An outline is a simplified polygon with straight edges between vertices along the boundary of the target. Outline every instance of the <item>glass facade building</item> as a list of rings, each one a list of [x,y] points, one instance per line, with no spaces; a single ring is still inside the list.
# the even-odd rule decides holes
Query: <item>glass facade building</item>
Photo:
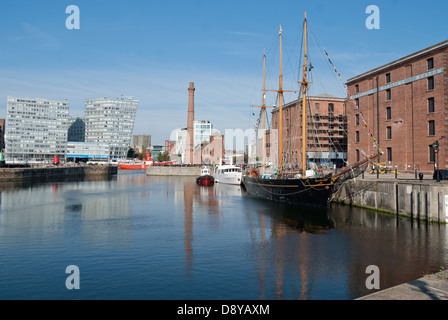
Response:
[[[69,112],[69,101],[58,101],[36,98],[29,98],[7,97],[7,112],[5,134],[5,160],[8,162],[42,162],[51,161],[57,155],[60,159],[65,159],[67,144],[67,135]]]
[[[109,143],[97,143],[75,142],[67,142],[67,159],[71,161],[84,161],[91,160],[108,161],[109,157]]]
[[[122,158],[126,157],[127,153],[132,142],[132,136],[137,108],[139,102],[129,97],[115,99],[103,98],[95,99],[86,101],[85,110],[85,117],[86,131],[85,142],[100,142],[109,143],[110,149],[110,159]]]
[[[199,145],[204,142],[209,143],[210,141],[210,137],[212,134],[213,125],[208,121],[201,120],[199,121],[195,121],[194,124],[194,147],[198,146]]]

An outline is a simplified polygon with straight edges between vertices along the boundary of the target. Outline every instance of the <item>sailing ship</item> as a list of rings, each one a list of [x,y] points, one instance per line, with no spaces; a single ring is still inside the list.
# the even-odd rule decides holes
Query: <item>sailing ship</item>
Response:
[[[371,160],[379,156],[382,153],[378,146],[378,153],[368,157],[363,160],[348,167],[337,174],[332,170],[316,172],[312,169],[307,167],[306,155],[307,131],[307,118],[306,113],[307,97],[307,93],[310,82],[307,79],[308,74],[307,53],[307,20],[305,11],[304,28],[304,57],[303,72],[300,91],[283,90],[282,57],[282,30],[280,25],[279,39],[280,55],[280,65],[279,90],[267,90],[265,87],[265,54],[263,57],[263,101],[262,106],[256,106],[262,108],[263,122],[263,154],[262,167],[260,168],[246,170],[242,178],[242,182],[247,194],[260,198],[292,204],[297,204],[311,206],[326,207],[330,203],[331,195],[340,184],[347,180],[355,177],[362,173],[368,166]],[[300,92],[302,96],[302,126],[301,169],[290,170],[283,167],[282,124],[282,105],[284,92]],[[265,126],[266,98],[266,91],[274,91],[278,93],[279,123],[279,130],[278,134],[279,144],[279,164],[278,169],[274,174],[265,174]]]

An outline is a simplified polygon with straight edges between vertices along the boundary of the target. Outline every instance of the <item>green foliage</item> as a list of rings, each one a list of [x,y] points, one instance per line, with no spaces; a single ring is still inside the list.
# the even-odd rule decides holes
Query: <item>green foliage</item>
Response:
[[[166,152],[160,152],[157,157],[157,161],[160,162],[169,161],[170,159],[170,157],[168,153]]]

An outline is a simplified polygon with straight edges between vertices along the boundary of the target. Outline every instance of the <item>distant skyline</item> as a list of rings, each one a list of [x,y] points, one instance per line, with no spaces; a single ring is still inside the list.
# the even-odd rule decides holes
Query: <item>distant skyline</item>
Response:
[[[315,71],[325,69],[314,81],[312,94],[326,93],[344,97],[346,92],[325,62],[323,49],[328,52],[344,82],[350,78],[384,64],[448,39],[446,16],[448,3],[443,0],[422,2],[395,0],[366,1],[352,0],[336,2],[316,0],[306,5],[300,1],[194,1],[120,1],[88,0],[68,1],[63,0],[31,1],[19,0],[0,4],[0,118],[6,118],[7,96],[69,100],[71,116],[84,116],[85,100],[103,97],[116,98],[132,95],[139,103],[134,134],[151,134],[153,144],[163,144],[173,129],[187,127],[188,82],[195,82],[195,120],[210,120],[222,134],[227,129],[251,129],[256,122],[259,110],[249,106],[261,103],[263,48],[267,54],[267,87],[274,89],[278,86],[278,32],[281,23],[283,31],[283,67],[286,89],[296,89],[300,63],[303,16],[306,9],[310,28],[310,55]],[[74,4],[80,8],[80,30],[66,29],[66,7]],[[367,17],[366,8],[375,4],[380,10],[380,30],[368,30],[365,24]],[[275,103],[275,96],[269,96],[267,104]],[[294,95],[287,95],[287,102],[294,99]]]

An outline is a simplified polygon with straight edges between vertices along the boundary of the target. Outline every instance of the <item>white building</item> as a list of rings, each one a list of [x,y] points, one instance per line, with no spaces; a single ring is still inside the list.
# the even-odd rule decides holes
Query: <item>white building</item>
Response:
[[[201,120],[199,121],[194,121],[194,148],[195,148],[199,145],[204,142],[209,143],[210,141],[210,137],[212,134],[213,127],[209,120],[207,121]]]
[[[95,160],[107,162],[109,159],[110,148],[108,143],[100,143],[78,142],[67,142],[67,161],[82,161]]]
[[[180,155],[180,159],[181,163],[185,163],[185,153],[187,141],[188,131],[187,133],[187,128],[184,128],[176,132],[176,140],[175,147],[176,151],[175,151],[177,155]]]
[[[63,160],[66,154],[68,122],[69,114],[69,102],[37,98],[27,98],[7,97],[7,109],[5,139],[5,151],[6,155],[5,160],[8,162],[44,162],[51,161],[56,155]]]
[[[193,137],[194,143],[194,150],[202,143],[210,143],[210,138],[213,132],[213,126],[210,121],[199,120],[194,122],[194,139]],[[187,142],[188,133],[187,128],[182,128],[176,132],[176,142],[175,146],[176,150],[176,154],[180,155],[182,164],[185,162],[185,153]]]
[[[86,127],[86,142],[98,142],[109,143],[110,147],[110,159],[126,157],[127,153],[132,142],[132,136],[137,108],[139,102],[129,97],[116,99],[100,98],[86,101],[85,117]]]

